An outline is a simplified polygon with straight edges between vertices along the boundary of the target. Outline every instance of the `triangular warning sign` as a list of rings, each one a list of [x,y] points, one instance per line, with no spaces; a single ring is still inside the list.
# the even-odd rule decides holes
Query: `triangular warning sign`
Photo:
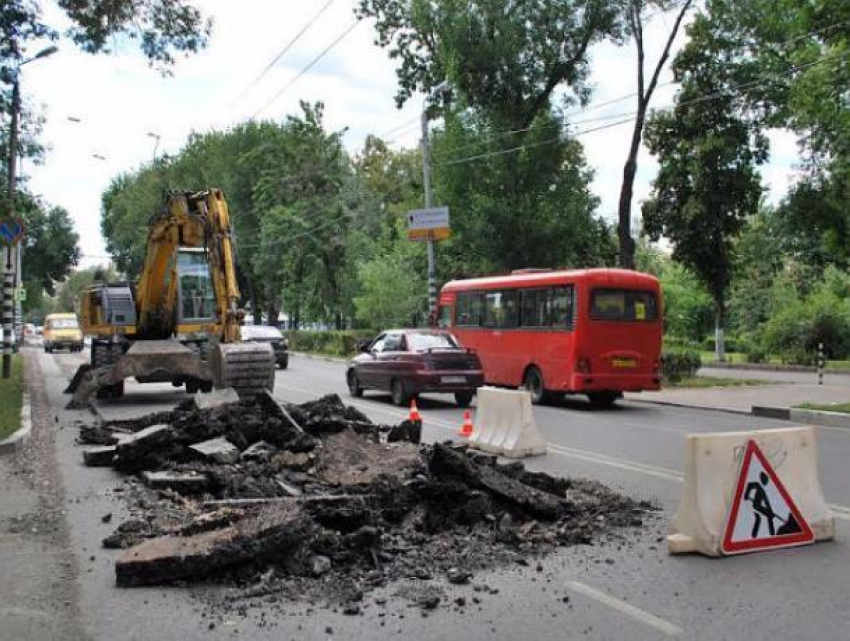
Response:
[[[749,440],[743,458],[721,546],[724,554],[734,554],[813,543],[815,539],[813,532],[755,441]]]

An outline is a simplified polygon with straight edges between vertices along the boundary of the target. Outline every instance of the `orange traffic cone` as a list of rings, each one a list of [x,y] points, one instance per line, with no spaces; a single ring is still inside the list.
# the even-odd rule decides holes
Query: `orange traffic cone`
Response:
[[[408,420],[412,422],[421,422],[422,420],[421,416],[418,410],[415,399],[412,399],[411,402]]]
[[[464,414],[464,420],[462,425],[459,430],[459,436],[464,438],[468,438],[472,436],[473,430],[473,425],[471,419],[471,414],[469,410],[466,410]]]

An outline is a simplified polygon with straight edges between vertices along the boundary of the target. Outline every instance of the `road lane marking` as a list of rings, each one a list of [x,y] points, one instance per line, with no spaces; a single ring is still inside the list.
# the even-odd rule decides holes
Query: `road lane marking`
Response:
[[[548,443],[547,447],[549,451],[565,456],[626,470],[654,476],[668,480],[680,482],[683,480],[683,474],[675,470],[650,465],[609,456],[586,450]]]
[[[679,637],[683,632],[682,628],[668,621],[626,602],[611,596],[588,585],[577,581],[568,581],[564,586],[581,594],[630,618],[656,630],[669,637]]]
[[[684,478],[683,473],[673,469],[656,466],[611,456],[588,450],[570,447],[552,443],[547,443],[547,450],[556,454],[589,462],[676,482],[682,482]],[[350,403],[361,409],[370,409],[397,418],[406,418],[406,410],[390,408],[378,402],[359,399],[355,400],[349,398]],[[833,511],[835,518],[850,521],[850,508],[832,503],[827,506]],[[434,424],[438,427],[449,430],[454,431],[459,427],[445,420],[431,417],[423,413],[429,425]],[[282,385],[284,388],[307,394],[315,394],[316,389],[309,390],[292,385]],[[321,390],[336,393],[335,390],[323,388]]]

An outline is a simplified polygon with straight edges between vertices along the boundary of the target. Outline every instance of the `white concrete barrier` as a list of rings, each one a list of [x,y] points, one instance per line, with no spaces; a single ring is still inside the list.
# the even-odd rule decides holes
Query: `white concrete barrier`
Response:
[[[822,495],[819,479],[817,454],[816,433],[814,427],[801,427],[757,431],[687,435],[684,481],[679,507],[669,526],[668,547],[671,554],[698,552],[712,557],[730,553],[724,550],[724,538],[735,494],[741,492],[738,478],[749,442],[754,441],[791,499],[813,532],[814,540],[822,541],[834,538],[834,518]],[[782,547],[781,540],[774,547]]]
[[[480,450],[501,455],[506,457],[517,458],[546,453],[546,443],[537,429],[532,410],[530,394],[524,390],[512,390],[490,387],[480,387],[477,392],[477,407],[474,431],[470,439],[470,445]]]

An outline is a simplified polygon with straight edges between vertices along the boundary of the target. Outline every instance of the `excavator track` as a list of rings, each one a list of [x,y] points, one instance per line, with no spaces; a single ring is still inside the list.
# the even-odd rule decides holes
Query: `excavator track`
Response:
[[[231,387],[242,397],[252,397],[264,391],[273,389],[276,369],[274,353],[270,345],[262,343],[234,343],[226,344],[220,343],[212,348],[211,361],[214,387],[220,389]]]

